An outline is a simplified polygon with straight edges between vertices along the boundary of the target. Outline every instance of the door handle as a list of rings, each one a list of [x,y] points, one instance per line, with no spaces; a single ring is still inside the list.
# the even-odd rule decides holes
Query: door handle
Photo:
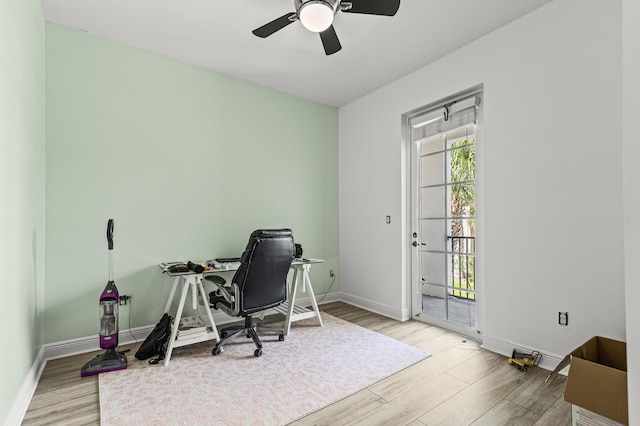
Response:
[[[417,241],[413,241],[412,244],[413,247],[417,247],[418,245]]]

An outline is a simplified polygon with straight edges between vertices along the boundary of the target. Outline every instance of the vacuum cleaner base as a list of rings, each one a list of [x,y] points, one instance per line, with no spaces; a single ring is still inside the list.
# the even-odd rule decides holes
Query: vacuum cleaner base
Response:
[[[127,368],[127,360],[125,355],[113,349],[109,349],[104,353],[95,357],[94,359],[85,364],[85,365],[81,370],[81,377],[100,374],[101,373],[125,369]]]

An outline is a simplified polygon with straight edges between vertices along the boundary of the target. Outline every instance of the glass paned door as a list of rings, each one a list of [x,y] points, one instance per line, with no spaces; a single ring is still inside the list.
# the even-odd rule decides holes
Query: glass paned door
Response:
[[[412,198],[414,202],[412,224],[414,228],[412,242],[414,252],[412,270],[415,291],[413,304],[420,307],[419,319],[471,335],[477,328],[476,311],[477,298],[475,276],[476,253],[475,182],[476,124],[471,123],[419,140],[412,140],[412,164],[415,171],[412,175]]]

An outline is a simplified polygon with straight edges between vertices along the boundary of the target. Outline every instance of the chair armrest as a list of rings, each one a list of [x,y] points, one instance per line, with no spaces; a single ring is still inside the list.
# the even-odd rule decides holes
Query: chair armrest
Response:
[[[205,277],[205,280],[212,282],[217,288],[221,296],[229,303],[233,303],[234,299],[234,294],[230,293],[231,287],[225,287],[226,281],[225,279],[219,276],[215,275],[209,275]]]
[[[208,275],[204,278],[207,280],[212,282],[217,285],[222,285],[226,284],[226,280],[223,277],[215,275]]]

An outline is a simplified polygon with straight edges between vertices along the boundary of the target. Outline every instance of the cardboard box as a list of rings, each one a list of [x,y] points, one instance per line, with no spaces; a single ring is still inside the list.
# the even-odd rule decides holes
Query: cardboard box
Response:
[[[627,425],[628,423],[627,368],[626,353],[626,343],[603,337],[597,336],[590,339],[565,357],[558,367],[571,363],[566,383],[564,397],[566,401],[609,419]]]
[[[572,404],[572,426],[622,426],[622,424],[606,418],[595,413],[589,411],[581,407]]]

